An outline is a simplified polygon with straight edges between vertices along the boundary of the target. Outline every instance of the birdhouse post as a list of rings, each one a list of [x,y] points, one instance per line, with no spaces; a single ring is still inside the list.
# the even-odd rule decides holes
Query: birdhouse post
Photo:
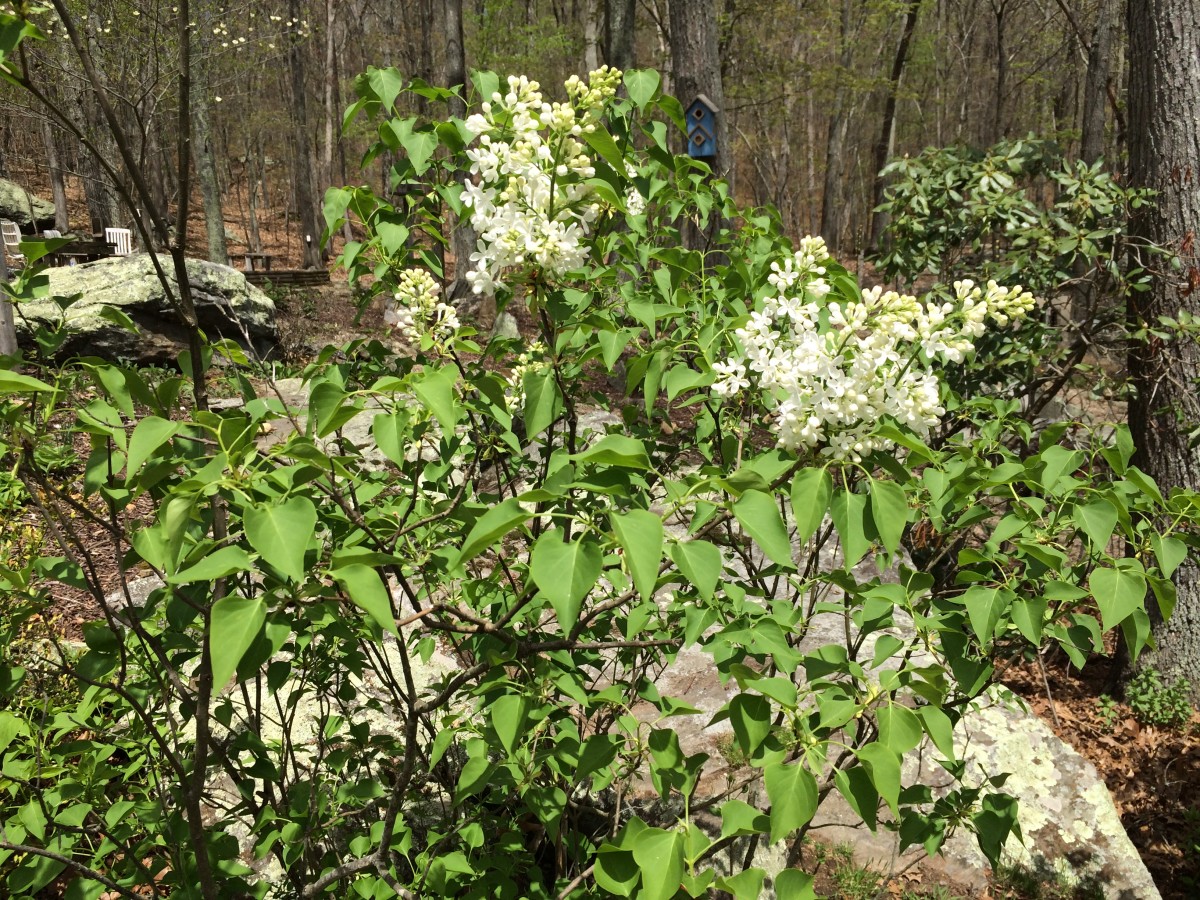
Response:
[[[699,94],[687,108],[686,115],[689,157],[711,160],[716,157],[718,152],[716,135],[717,133],[716,116],[720,111],[705,94]]]

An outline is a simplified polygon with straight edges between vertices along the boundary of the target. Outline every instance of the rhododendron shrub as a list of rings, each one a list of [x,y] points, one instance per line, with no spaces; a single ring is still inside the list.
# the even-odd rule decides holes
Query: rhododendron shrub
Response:
[[[676,155],[683,115],[652,72],[600,72],[568,82],[556,100],[527,79],[474,75],[468,116],[427,122],[405,112],[417,96],[436,106],[453,94],[376,68],[358,78],[350,125],[372,129],[367,165],[386,160],[392,193],[347,186],[325,197],[330,234],[355,230],[339,261],[384,308],[393,337],[326,349],[306,370],[307,400],[289,410],[274,389],[238,377],[243,404],[181,413],[182,376],[157,384],[130,368],[86,361],[89,396],[71,420],[93,449],[80,488],[116,531],[122,570],[158,576],[144,603],[108,598],[71,536],[95,522],[60,515],[61,557],[0,571],[1,586],[27,610],[43,609],[54,579],[91,589],[106,618],[83,627],[88,649],[60,666],[87,685],[86,703],[54,721],[78,741],[13,738],[3,772],[43,773],[8,785],[18,800],[4,833],[27,857],[0,856],[10,890],[36,891],[58,872],[25,863],[48,845],[70,860],[78,894],[167,892],[208,898],[261,897],[759,897],[770,874],[776,897],[813,896],[800,841],[838,797],[868,826],[935,853],[955,830],[973,832],[987,857],[999,859],[1018,822],[1016,803],[954,737],[964,715],[1004,694],[997,684],[1010,660],[1057,646],[1080,666],[1116,631],[1135,657],[1148,638],[1147,595],[1169,612],[1172,573],[1189,550],[1192,498],[1163,494],[1133,465],[1130,433],[1063,423],[1036,435],[1006,398],[956,396],[947,373],[989,365],[974,349],[980,336],[1027,318],[1037,301],[1017,286],[961,279],[940,299],[861,288],[815,236],[792,242],[770,211],[741,210],[701,163]],[[36,376],[0,371],[6,446],[36,447],[79,373],[44,368]],[[517,315],[519,338],[496,337],[448,299],[450,221],[470,221],[478,241],[464,268],[476,296]],[[79,741],[104,763],[86,786],[46,792],[47,773],[79,771]],[[50,512],[65,500],[42,486],[35,458],[22,455],[17,467]],[[934,785],[914,782],[904,757],[918,751],[941,768]],[[679,666],[712,686],[704,697],[670,695]],[[41,726],[24,713],[4,719],[5,734],[33,736]],[[711,247],[688,250],[681,231],[712,235]],[[235,377],[249,361],[219,344]]]

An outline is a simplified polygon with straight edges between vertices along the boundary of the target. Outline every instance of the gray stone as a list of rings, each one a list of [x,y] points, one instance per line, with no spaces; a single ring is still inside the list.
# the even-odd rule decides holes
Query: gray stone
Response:
[[[1023,842],[1011,836],[1002,853],[1005,862],[1088,889],[1096,889],[1109,900],[1155,900],[1160,896],[1140,856],[1126,834],[1108,790],[1095,768],[1030,712],[1012,702],[1000,702],[1007,693],[999,689],[966,712],[955,731],[956,756],[967,764],[968,779],[1009,773],[1003,790],[1017,798]],[[729,760],[730,722],[711,720],[737,691],[734,682],[723,683],[710,657],[696,646],[684,648],[654,681],[660,692],[698,709],[699,713],[668,719],[685,754],[705,753],[709,756],[697,785],[697,805],[752,776],[754,771]],[[990,867],[973,834],[960,828],[931,860],[919,846],[900,852],[898,836],[882,827],[872,834],[839,792],[829,792],[813,821],[812,835],[818,840],[852,845],[857,863],[889,874],[919,863],[971,888],[987,889]],[[903,774],[905,784],[924,783],[943,795],[956,785],[936,760],[942,755],[927,741],[906,756]],[[797,649],[804,654],[829,644],[845,645],[845,623],[838,613],[819,613],[813,617]],[[870,554],[853,569],[858,582],[898,580],[896,565],[880,571]],[[787,851],[761,846],[754,863],[773,873],[784,863]],[[909,614],[896,608],[893,626],[885,630],[907,644],[913,633]],[[827,571],[842,566],[841,550],[835,544],[821,549],[821,569]],[[726,565],[733,578],[746,578],[744,563],[734,554],[726,554]],[[868,636],[858,658],[870,660],[880,632]],[[922,650],[908,660],[910,668],[937,662]],[[747,795],[766,796],[761,781],[751,780],[744,790]],[[668,522],[667,531],[678,539],[687,535],[682,523]],[[634,710],[645,720],[654,719],[654,708],[647,703]],[[654,792],[648,780],[636,792],[649,802]],[[897,659],[883,661],[883,668],[896,668]]]
[[[40,228],[53,227],[55,211],[54,204],[32,194],[16,183],[0,177],[0,218],[11,220],[28,233]]]
[[[1125,832],[1110,794],[1095,768],[1030,712],[986,697],[978,707],[967,712],[955,732],[956,754],[975,776],[1010,773],[1003,789],[1017,798],[1024,843],[1012,836],[1004,848],[1004,861],[1039,873],[1052,873],[1072,885],[1098,889],[1110,900],[1155,900],[1160,897],[1145,866]],[[754,774],[729,760],[730,722],[711,720],[731,698],[737,685],[723,684],[710,658],[696,647],[685,648],[654,681],[663,695],[673,697],[699,710],[697,714],[669,719],[684,754],[709,754],[694,801],[698,804]],[[811,833],[818,840],[852,845],[857,863],[885,873],[896,873],[919,862],[962,884],[981,890],[988,886],[989,865],[972,834],[962,828],[947,841],[937,858],[928,860],[920,846],[900,852],[898,836],[882,827],[872,834],[840,794],[832,790],[820,806]],[[937,761],[940,755],[927,741],[906,757],[904,771],[906,785],[920,781],[943,793],[955,785]],[[799,650],[844,641],[840,616],[818,616]],[[780,865],[786,854],[765,849],[755,864],[766,867],[768,858]],[[745,792],[765,796],[761,783],[751,781]],[[903,639],[906,622],[897,614],[897,627],[891,630]],[[648,801],[654,792],[647,781],[637,792]],[[652,711],[648,704],[636,712],[648,719]],[[862,655],[871,658],[869,646]]]
[[[72,334],[60,352],[98,356],[144,364],[172,363],[186,344],[186,333],[180,319],[166,299],[149,254],[140,253],[72,266],[48,268],[50,296],[80,298],[66,309],[65,318]],[[191,258],[187,262],[188,278],[200,325],[210,339],[229,338],[261,356],[269,356],[277,340],[275,304],[265,293],[247,282],[244,275],[233,268]],[[31,325],[58,323],[64,316],[55,300],[46,298],[19,304],[18,339],[28,342]],[[100,316],[104,305],[121,311],[139,327],[135,334]],[[168,257],[158,257],[173,285],[175,271]]]

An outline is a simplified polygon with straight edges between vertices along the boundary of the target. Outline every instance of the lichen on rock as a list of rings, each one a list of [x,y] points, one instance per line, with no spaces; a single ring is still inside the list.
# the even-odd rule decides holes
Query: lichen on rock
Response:
[[[60,350],[64,354],[83,354],[143,364],[172,363],[187,343],[187,331],[164,290],[149,254],[139,253],[72,266],[48,268],[48,297],[19,304],[18,335],[28,341],[33,326],[60,322],[65,316],[55,298],[79,297],[66,309],[65,318],[73,334]],[[276,310],[272,299],[245,279],[241,271],[195,258],[187,261],[188,279],[200,326],[210,340],[228,338],[261,356],[269,356],[277,341]],[[129,332],[100,315],[103,307],[115,308],[131,318],[139,332]],[[169,257],[159,259],[174,291],[174,268]]]

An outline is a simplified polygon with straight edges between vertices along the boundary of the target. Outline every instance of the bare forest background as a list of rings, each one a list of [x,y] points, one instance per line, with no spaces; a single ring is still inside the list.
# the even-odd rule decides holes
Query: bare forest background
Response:
[[[983,148],[1003,139],[1036,135],[1056,140],[1068,158],[1105,159],[1119,172],[1124,154],[1124,4],[1109,0],[461,0],[274,0],[233,5],[192,3],[192,125],[197,209],[209,227],[193,230],[194,253],[224,262],[227,252],[271,250],[307,267],[329,261],[319,245],[321,197],[328,186],[373,181],[384,191],[388,159],[360,171],[359,160],[369,136],[341,126],[356,76],[370,66],[390,66],[434,84],[462,83],[461,67],[527,74],[549,88],[600,65],[656,68],[686,106],[697,82],[710,95],[723,89],[724,137],[719,164],[742,204],[775,206],[791,234],[820,233],[843,257],[869,253],[881,235],[879,171],[888,158],[954,144]],[[172,5],[123,1],[69,3],[102,84],[113,98],[160,208],[175,208],[179,186],[174,162],[179,152],[178,39]],[[140,211],[127,209],[80,139],[49,122],[30,95],[7,86],[0,95],[0,174],[56,200],[62,231],[133,225]],[[46,25],[48,41],[31,43],[23,59],[26,77],[64,110],[101,153],[115,157],[111,136],[66,35]],[[715,32],[720,83],[691,74],[697,49],[687,39],[696,27]]]

